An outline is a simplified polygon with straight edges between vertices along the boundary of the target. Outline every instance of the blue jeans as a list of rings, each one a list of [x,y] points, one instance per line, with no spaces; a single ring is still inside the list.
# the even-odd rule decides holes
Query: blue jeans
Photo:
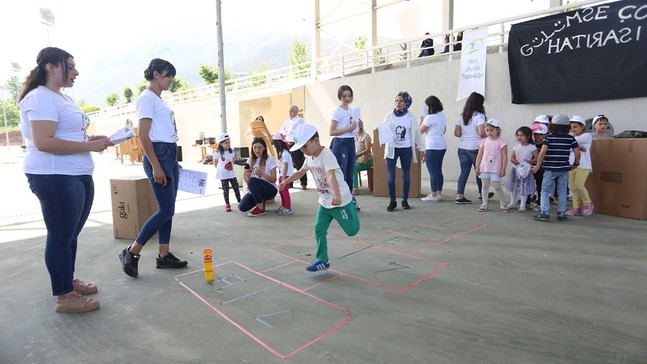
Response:
[[[355,173],[355,167],[356,155],[354,138],[344,138],[334,137],[331,143],[331,150],[336,157],[337,161],[344,176],[344,180],[352,193],[353,177]]]
[[[252,209],[257,205],[273,198],[277,195],[278,191],[274,185],[267,181],[260,178],[252,177],[248,179],[247,186],[248,192],[241,200],[238,206],[240,211],[248,211]]]
[[[153,147],[159,163],[167,178],[167,185],[165,186],[154,182],[152,166],[145,155],[143,162],[144,170],[152,187],[153,193],[158,205],[158,210],[144,224],[136,239],[137,243],[143,246],[156,232],[158,235],[158,240],[159,244],[169,244],[177,194],[179,178],[179,167],[177,159],[177,147],[175,143],[170,143],[154,142]]]
[[[458,179],[457,194],[464,195],[465,188],[471,169],[476,166],[476,161],[478,153],[478,149],[476,150],[470,150],[458,148],[458,154],[460,165],[461,171]],[[479,194],[481,194],[482,184],[481,180],[477,175],[476,180]]]
[[[429,150],[429,149],[425,151],[426,164],[430,177],[431,192],[438,192],[442,191],[444,181],[444,177],[442,173],[442,165],[446,149],[438,150]]]
[[[393,159],[386,158],[387,179],[390,201],[395,201],[395,172],[397,159],[400,158],[402,182],[402,199],[407,201],[410,185],[410,170],[412,158],[412,153],[411,146],[407,148],[395,148]]]
[[[567,202],[567,188],[569,176],[569,171],[558,171],[544,170],[542,183],[540,200],[541,212],[544,214],[550,214],[550,193],[555,182],[557,186],[556,191],[558,195],[558,212],[565,213]]]
[[[31,191],[38,197],[47,231],[45,254],[45,261],[50,277],[53,295],[61,295],[72,292],[74,288],[73,284],[77,246],[77,239],[90,213],[94,197],[94,183],[91,175],[72,176],[68,175],[44,175],[26,174]]]

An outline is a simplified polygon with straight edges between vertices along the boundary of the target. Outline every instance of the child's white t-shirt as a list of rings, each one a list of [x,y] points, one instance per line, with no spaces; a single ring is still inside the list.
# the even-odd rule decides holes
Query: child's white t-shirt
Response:
[[[152,120],[149,135],[152,142],[157,142],[174,143],[179,140],[173,111],[164,100],[149,89],[145,89],[137,99],[135,103],[137,119],[148,118]]]
[[[282,176],[284,163],[285,164],[286,162],[288,167],[286,176],[289,176],[293,174],[294,170],[292,157],[288,150],[284,149],[282,152],[278,165],[278,168],[279,176]]]
[[[576,136],[575,138],[579,146],[584,147],[587,151],[580,151],[579,169],[592,169],[592,163],[590,153],[592,142],[593,137],[591,133],[583,133],[579,136]],[[573,150],[570,151],[569,160],[570,164],[574,163],[575,158]]]
[[[19,104],[21,123],[21,130],[26,142],[26,153],[23,169],[25,173],[44,175],[56,174],[69,175],[92,175],[94,164],[90,152],[81,152],[73,154],[55,154],[38,150],[34,145],[30,127],[30,121],[53,121],[57,123],[54,137],[67,141],[80,142],[85,142],[89,141],[86,131],[90,123],[89,118],[77,107],[72,99],[65,95],[61,95],[43,86],[39,86],[27,94]]]
[[[352,118],[352,110],[349,106],[348,110],[343,109],[341,106],[338,106],[336,110],[332,113],[331,120],[337,121],[336,130],[347,128],[351,123],[356,122]],[[337,136],[335,137],[342,138],[354,138],[355,133],[351,131]]]
[[[329,149],[323,148],[320,154],[315,158],[311,156],[306,156],[302,169],[309,169],[314,178],[315,183],[319,197],[318,201],[321,206],[329,209],[344,206],[352,201],[352,196],[349,188],[346,183],[342,172],[335,156]],[[334,170],[336,178],[341,195],[341,203],[338,207],[331,204],[334,197],[334,191],[328,180],[327,173],[330,170]]]
[[[231,151],[222,151],[224,152],[215,151],[214,158],[219,158],[216,167],[216,178],[221,180],[226,179],[231,179],[236,177],[233,165],[235,153]]]

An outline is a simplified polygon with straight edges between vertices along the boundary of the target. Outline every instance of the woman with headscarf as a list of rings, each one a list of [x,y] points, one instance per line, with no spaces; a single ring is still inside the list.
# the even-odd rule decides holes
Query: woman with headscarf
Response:
[[[386,141],[385,145],[384,154],[387,172],[387,183],[389,192],[390,202],[387,208],[389,212],[393,211],[397,206],[395,193],[395,173],[396,163],[399,158],[399,166],[402,170],[402,207],[406,210],[410,209],[408,202],[408,196],[410,185],[410,169],[412,161],[417,164],[417,157],[415,149],[418,149],[418,154],[423,162],[425,159],[425,143],[418,126],[418,123],[414,115],[408,111],[412,103],[412,98],[408,93],[403,91],[398,93],[395,98],[395,108],[385,116],[384,124],[388,125],[393,135],[393,139]]]

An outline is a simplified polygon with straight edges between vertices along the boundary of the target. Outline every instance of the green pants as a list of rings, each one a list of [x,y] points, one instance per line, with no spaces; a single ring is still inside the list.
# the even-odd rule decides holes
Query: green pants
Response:
[[[371,168],[373,164],[373,159],[369,159],[365,164],[360,163],[356,163],[355,168],[355,173],[353,177],[353,188],[359,187],[358,186],[358,181],[359,183],[358,176],[358,172],[367,170]]]
[[[349,236],[355,236],[359,231],[360,227],[360,223],[355,205],[351,202],[344,206],[336,207],[328,209],[320,205],[318,210],[314,228],[317,247],[316,260],[320,262],[328,262],[327,239],[327,235],[328,229],[333,219],[337,221],[344,232]]]

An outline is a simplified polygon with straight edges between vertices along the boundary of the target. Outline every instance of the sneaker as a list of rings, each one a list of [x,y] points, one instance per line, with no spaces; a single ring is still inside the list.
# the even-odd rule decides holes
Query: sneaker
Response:
[[[256,206],[253,210],[247,213],[247,216],[252,217],[260,216],[265,214],[266,213],[265,209],[262,210]]]
[[[583,207],[582,214],[585,216],[589,216],[593,213],[594,205],[593,203],[588,203],[590,204],[584,204]]]
[[[357,211],[360,211],[361,209],[357,200],[354,196],[352,199],[352,202],[355,206]]]
[[[439,202],[442,201],[442,195],[438,194],[433,201],[435,202]]]
[[[274,211],[278,214],[281,215],[281,214],[284,209],[284,207],[282,206],[278,206],[280,207],[276,210]]]
[[[183,268],[187,266],[187,261],[183,261],[176,257],[170,252],[162,258],[158,255],[156,261],[156,268],[160,269],[165,268]]]
[[[325,270],[329,269],[330,265],[328,260],[324,262],[321,262],[315,261],[306,267],[306,270],[312,272],[316,272],[320,270]]]
[[[489,192],[488,195],[488,199],[493,197],[494,196],[494,192]],[[482,196],[483,195],[479,194],[479,200],[482,200]]]
[[[359,189],[356,187],[352,189],[352,195],[355,196],[359,195]]]
[[[226,212],[231,212],[231,208],[230,204],[226,204],[225,209]]]
[[[422,198],[421,197],[421,201],[426,202],[432,202],[436,201],[436,197],[431,195],[432,194],[428,194],[426,197]]]
[[[541,211],[539,205],[535,204],[536,205],[532,206],[532,211],[535,212],[539,212]]]
[[[280,208],[276,210],[276,213],[281,216],[292,215],[293,213],[292,209],[288,209],[281,206]]]
[[[571,216],[575,216],[582,215],[582,213],[581,209],[573,207],[573,208],[570,209],[566,211],[566,215]]]
[[[517,204],[513,203],[510,203],[504,206],[507,207],[509,210],[517,208]]]
[[[506,213],[510,211],[510,208],[505,205],[501,205],[500,208],[502,212]]]
[[[394,211],[397,206],[397,202],[394,200],[392,201],[390,201],[390,203],[387,208],[387,211],[390,212]]]
[[[565,212],[558,212],[557,215],[557,220],[560,221],[565,221],[567,220],[567,216]]]
[[[540,213],[534,216],[534,218],[535,220],[540,221],[548,222],[550,218],[550,215],[548,214]]]
[[[136,278],[138,275],[138,263],[140,256],[139,254],[132,254],[129,250],[130,247],[127,247],[119,253],[119,258],[121,262],[122,269],[126,275]]]
[[[478,210],[480,212],[484,212],[488,211],[488,206],[484,204],[480,206]]]
[[[99,302],[96,300],[88,298],[82,295],[77,292],[75,292],[65,299],[62,299],[60,295],[55,306],[55,312],[80,313],[87,312],[95,310],[99,308]]]
[[[402,200],[402,205],[403,209],[408,210],[411,208],[409,205],[407,200]]]
[[[518,211],[522,213],[525,212],[526,212],[526,207],[524,206],[520,206],[518,210]]]
[[[96,285],[90,283],[86,283],[81,280],[77,279],[73,280],[74,289],[78,294],[85,295],[96,293],[98,289]]]
[[[455,199],[455,204],[471,204],[472,202],[464,197],[462,198],[458,199]]]

